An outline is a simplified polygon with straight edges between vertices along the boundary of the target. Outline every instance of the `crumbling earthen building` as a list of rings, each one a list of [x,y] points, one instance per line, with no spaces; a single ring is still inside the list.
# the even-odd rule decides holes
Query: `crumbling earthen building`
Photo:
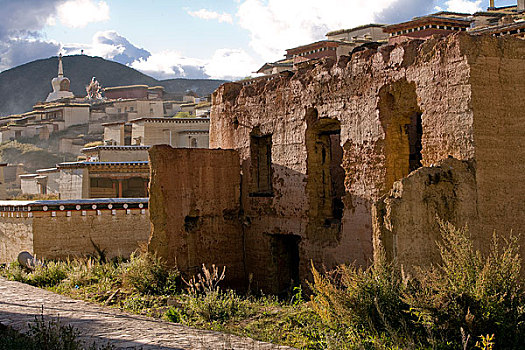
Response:
[[[454,34],[425,41],[414,40],[363,51],[335,60],[327,59],[251,84],[227,83],[214,92],[210,131],[210,147],[223,150],[169,150],[163,146],[150,149],[152,173],[150,209],[153,226],[150,247],[171,261],[184,259],[182,271],[194,271],[202,262],[228,265],[233,279],[247,281],[252,275],[253,285],[275,292],[284,291],[292,281],[308,277],[310,262],[330,268],[341,263],[368,264],[381,246],[389,257],[406,266],[435,262],[438,231],[436,216],[462,226],[468,223],[478,248],[487,249],[493,231],[504,234],[525,228],[525,215],[522,208],[525,197],[524,146],[525,98],[525,40]],[[166,206],[170,193],[182,193],[184,201],[174,207]],[[168,175],[178,169],[187,169],[189,163],[194,175],[176,177]],[[238,153],[241,177],[231,166],[232,153]],[[216,198],[218,188],[233,201],[205,200]],[[230,169],[217,173],[209,170],[213,163]],[[217,229],[227,221],[228,231]],[[194,200],[196,194],[204,196],[202,200]]]

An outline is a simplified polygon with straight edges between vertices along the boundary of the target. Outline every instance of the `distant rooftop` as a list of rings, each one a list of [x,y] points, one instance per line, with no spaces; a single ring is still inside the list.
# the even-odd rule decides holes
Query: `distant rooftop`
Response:
[[[343,29],[332,31],[327,33],[326,36],[332,36],[347,33],[351,32],[368,28],[381,28],[385,26],[384,24],[365,24],[367,25],[363,25],[348,29]]]
[[[104,209],[108,210],[113,209],[144,209],[148,208],[149,201],[148,198],[101,198],[97,199],[84,199],[62,200],[42,200],[26,201],[14,200],[0,201],[0,211],[30,212],[37,211],[52,211],[75,210],[93,210]]]
[[[124,167],[135,166],[146,166],[150,163],[147,161],[140,161],[118,162],[98,162],[81,161],[77,162],[65,162],[57,164],[57,168],[76,168],[99,167],[121,167],[126,166]]]
[[[195,122],[209,122],[210,118],[201,117],[183,118],[178,118],[150,117],[140,117],[142,118],[137,118],[129,121],[129,123],[132,123],[144,121],[150,122],[169,123],[174,123]]]
[[[151,147],[150,146],[144,145],[101,145],[97,146],[89,147],[82,149],[82,153],[91,151],[102,150],[147,150]]]

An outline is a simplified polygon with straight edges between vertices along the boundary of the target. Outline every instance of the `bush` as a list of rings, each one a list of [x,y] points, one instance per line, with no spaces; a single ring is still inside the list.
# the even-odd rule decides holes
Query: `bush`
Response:
[[[166,294],[174,294],[180,291],[180,273],[175,269],[171,269],[167,268],[160,258],[153,254],[146,253],[139,255],[132,254],[129,262],[123,265],[123,281],[136,291],[143,294],[157,295]]]
[[[38,264],[35,268],[28,276],[27,283],[39,287],[47,287],[54,286],[58,285],[61,281],[67,278],[68,274],[68,264],[63,262],[56,262],[50,261],[45,264],[39,265]]]
[[[249,303],[241,298],[234,292],[230,290],[226,292],[213,291],[200,295],[189,295],[186,306],[185,312],[188,316],[200,321],[207,323],[212,322],[224,322],[235,318],[246,317],[250,312]]]
[[[425,326],[431,343],[447,342],[456,347],[473,344],[483,336],[494,335],[493,339],[498,349],[510,349],[523,348],[525,344],[525,291],[521,282],[520,273],[521,263],[517,237],[512,236],[501,245],[502,239],[494,235],[490,251],[487,256],[483,256],[479,251],[475,251],[467,229],[456,229],[452,225],[441,223],[442,242],[439,246],[442,260],[439,266],[418,274],[418,288],[411,291],[406,298],[411,305],[411,312],[418,317],[416,323]]]
[[[26,283],[27,281],[28,276],[26,272],[22,266],[20,265],[18,261],[17,261],[10,263],[7,267],[1,270],[3,276],[10,280]]]
[[[60,323],[58,319],[45,320],[42,313],[39,317],[35,316],[34,322],[29,324],[29,331],[25,334],[21,334],[7,327],[0,324],[0,350],[98,350],[110,350],[115,348],[109,343],[100,347],[96,346],[93,342],[92,346],[86,347],[84,342],[79,339],[80,332],[71,325],[64,325]]]
[[[346,344],[350,346],[362,346],[371,341],[386,337],[386,343],[393,341],[398,344],[404,344],[409,343],[407,327],[410,323],[409,306],[403,301],[403,294],[407,286],[394,266],[383,260],[367,269],[363,269],[352,266],[341,265],[335,271],[322,275],[312,266],[314,281],[313,286],[312,307],[330,331],[329,340],[336,348]]]
[[[452,225],[441,223],[442,242],[439,246],[442,262],[439,266],[420,270],[412,280],[404,279],[397,268],[382,261],[365,270],[342,265],[333,272],[322,275],[312,267],[314,277],[312,306],[323,322],[331,331],[327,339],[338,348],[370,347],[375,348],[408,347],[427,347],[447,349],[470,348],[476,345],[485,348],[495,345],[498,349],[516,349],[525,347],[525,292],[520,277],[521,262],[517,237],[512,237],[501,245],[501,240],[494,236],[490,252],[485,256],[474,249],[467,229],[456,229]]]

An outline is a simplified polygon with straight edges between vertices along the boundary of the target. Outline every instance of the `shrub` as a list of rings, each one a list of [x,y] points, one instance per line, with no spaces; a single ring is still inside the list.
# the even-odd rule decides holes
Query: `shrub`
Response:
[[[442,240],[439,246],[442,263],[437,266],[419,270],[412,280],[405,279],[394,265],[386,264],[383,259],[371,267],[365,270],[349,266],[340,266],[333,272],[322,275],[312,267],[314,277],[312,307],[330,331],[327,337],[327,348],[364,348],[427,347],[446,349],[471,348],[476,345],[481,348],[515,349],[525,347],[525,293],[520,276],[521,261],[519,255],[518,239],[512,236],[506,241],[494,236],[490,251],[486,256],[475,250],[467,229],[457,229],[449,224],[440,223]]]
[[[48,263],[42,264],[37,265],[33,271],[29,275],[27,281],[29,284],[40,287],[47,287],[54,286],[58,285],[61,281],[67,278],[68,272],[68,264],[63,262],[59,262],[49,261]]]
[[[473,248],[472,240],[467,229],[457,229],[449,224],[441,223],[442,241],[439,245],[442,261],[440,265],[418,274],[418,288],[407,294],[407,300],[412,306],[411,311],[417,318],[417,323],[422,325],[427,329],[431,343],[446,342],[452,343],[455,347],[466,346],[468,342],[490,334],[494,334],[493,340],[499,349],[511,349],[525,347],[525,291],[521,282],[520,273],[521,263],[517,237],[511,235],[510,239],[505,240],[494,235],[490,251],[485,257]]]
[[[367,269],[358,268],[354,266],[341,265],[335,271],[322,275],[312,266],[314,281],[312,287],[314,294],[312,298],[312,307],[321,318],[325,325],[332,329],[332,337],[334,342],[347,342],[359,344],[365,339],[372,337],[379,337],[384,334],[399,343],[407,342],[400,337],[407,335],[406,329],[410,322],[408,313],[409,307],[403,300],[403,293],[407,285],[403,283],[400,275],[393,265],[386,263],[382,258],[381,261]]]
[[[23,267],[22,267],[18,261],[17,261],[10,263],[7,267],[1,270],[3,276],[10,280],[26,283],[27,281],[28,276],[26,272]]]
[[[176,294],[180,289],[180,273],[175,269],[171,269],[167,268],[160,258],[153,254],[146,253],[139,255],[132,254],[129,262],[123,265],[123,281],[139,293],[155,295],[166,294]]]
[[[211,269],[208,269],[203,263],[202,268],[202,273],[197,274],[197,276],[193,276],[189,281],[183,280],[187,287],[190,294],[196,294],[203,293],[205,294],[213,292],[219,292],[220,289],[219,284],[225,277],[225,273],[226,267],[224,266],[221,273],[219,273],[219,270],[213,263]]]
[[[109,343],[99,347],[94,343],[90,346],[86,347],[84,342],[79,339],[80,332],[71,325],[64,325],[60,323],[58,319],[45,320],[43,314],[39,316],[35,316],[35,321],[29,324],[29,331],[25,334],[21,334],[6,326],[0,325],[0,350],[79,350],[83,349],[90,350],[111,350],[115,348]]]
[[[189,295],[186,306],[185,312],[188,316],[192,317],[198,321],[209,323],[210,322],[224,322],[234,318],[245,317],[250,313],[249,303],[241,298],[233,291],[230,290],[226,292],[213,291],[200,295]]]

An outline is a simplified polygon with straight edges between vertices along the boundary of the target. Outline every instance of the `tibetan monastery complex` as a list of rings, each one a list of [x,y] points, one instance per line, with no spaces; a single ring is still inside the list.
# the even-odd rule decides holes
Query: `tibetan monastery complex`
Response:
[[[24,193],[35,196],[52,195],[57,200],[0,201],[0,263],[11,261],[23,250],[40,257],[58,259],[92,253],[94,242],[112,256],[127,256],[141,244],[178,267],[184,275],[191,276],[204,264],[226,266],[228,283],[241,288],[250,283],[265,291],[282,294],[296,282],[308,279],[311,264],[332,268],[345,262],[366,266],[382,252],[409,270],[438,261],[440,253],[432,243],[440,238],[436,217],[460,226],[469,225],[475,247],[488,252],[493,233],[519,232],[525,225],[525,173],[522,165],[525,160],[525,0],[518,0],[516,4],[471,14],[440,12],[391,25],[373,24],[330,32],[324,40],[289,49],[282,60],[264,64],[257,78],[222,84],[208,100],[187,96],[177,101],[169,99],[162,88],[138,85],[106,88],[103,99],[94,79],[85,98],[73,97],[58,57],[58,76],[52,80],[53,93],[29,113],[1,118],[0,140],[46,139],[82,124],[100,137],[97,144],[85,145],[86,135],[74,135],[62,146],[78,156],[75,161],[63,162],[22,175],[15,165],[0,165],[1,177],[17,178]],[[521,255],[525,254],[525,234],[521,234]]]

